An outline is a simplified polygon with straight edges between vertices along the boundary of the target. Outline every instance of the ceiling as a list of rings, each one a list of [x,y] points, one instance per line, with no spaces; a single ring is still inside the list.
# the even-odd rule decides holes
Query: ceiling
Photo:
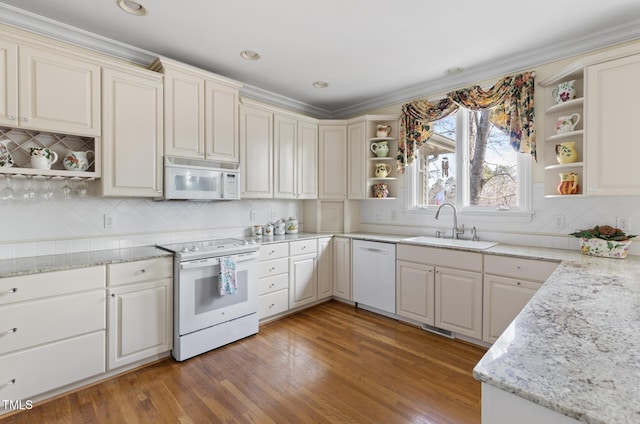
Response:
[[[610,0],[598,2],[579,0],[541,1],[505,0],[450,0],[437,2],[422,0],[325,0],[313,2],[301,0],[138,0],[148,11],[146,16],[129,15],[117,7],[116,0],[0,0],[0,15],[3,11],[27,16],[30,20],[13,18],[22,26],[39,29],[51,28],[59,22],[139,49],[146,54],[167,56],[243,82],[250,91],[274,98],[318,117],[341,117],[395,102],[410,100],[442,88],[447,89],[509,72],[617,42],[640,38],[640,2],[636,0]],[[244,49],[255,50],[262,57],[256,61],[246,61],[239,56]],[[327,81],[328,88],[313,88],[312,83],[318,80]],[[461,74],[449,75],[446,70],[462,68]],[[68,32],[76,29],[61,26]]]

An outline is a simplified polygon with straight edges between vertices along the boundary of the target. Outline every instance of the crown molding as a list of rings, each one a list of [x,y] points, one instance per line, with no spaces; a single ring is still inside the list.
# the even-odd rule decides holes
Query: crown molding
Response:
[[[574,39],[560,42],[543,48],[531,50],[489,61],[467,69],[458,75],[430,80],[403,88],[383,96],[331,111],[318,107],[250,85],[244,85],[241,90],[242,95],[279,106],[296,112],[313,116],[318,118],[333,119],[352,117],[391,105],[403,103],[437,93],[450,90],[525,69],[629,41],[640,39],[640,19],[626,24],[593,33]],[[129,45],[4,4],[0,2],[0,23],[24,29],[96,51],[144,66],[149,66],[159,55],[152,52]]]

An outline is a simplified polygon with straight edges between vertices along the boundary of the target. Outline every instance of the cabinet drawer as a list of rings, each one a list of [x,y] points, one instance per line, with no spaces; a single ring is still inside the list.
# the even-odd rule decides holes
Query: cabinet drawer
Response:
[[[169,257],[157,258],[146,260],[122,263],[108,265],[107,284],[109,286],[157,280],[173,277],[173,260]]]
[[[481,272],[482,270],[482,253],[446,249],[402,244],[398,244],[396,256],[398,260],[437,266]]]
[[[105,266],[99,266],[52,272],[47,272],[22,276],[4,278],[0,278],[0,305],[8,304],[14,302],[29,300],[82,291],[105,287]]]
[[[288,306],[289,294],[287,289],[263,295],[259,297],[259,319],[261,319],[278,314],[288,310]]]
[[[289,244],[285,242],[281,243],[276,243],[272,244],[262,245],[259,251],[261,261],[275,259],[279,258],[288,257],[289,253]]]
[[[289,282],[289,275],[286,273],[266,278],[262,278],[258,280],[259,290],[259,295],[261,295],[288,288]]]
[[[290,242],[290,256],[302,254],[317,253],[317,239],[312,239],[310,240],[305,240]]]
[[[8,305],[0,307],[0,355],[9,352],[47,343],[61,339],[105,329],[106,306],[104,289],[89,292],[59,297],[50,298],[29,302]]]
[[[38,394],[105,372],[105,330],[73,338],[1,356],[0,358],[0,399],[28,399]]]
[[[501,275],[510,277],[544,282],[558,266],[557,262],[519,258],[491,255],[485,255],[484,260],[484,271],[488,274]]]
[[[288,259],[286,256],[285,258],[268,261],[260,262],[258,263],[259,271],[258,278],[262,278],[269,277],[280,274],[284,273],[288,273]]]

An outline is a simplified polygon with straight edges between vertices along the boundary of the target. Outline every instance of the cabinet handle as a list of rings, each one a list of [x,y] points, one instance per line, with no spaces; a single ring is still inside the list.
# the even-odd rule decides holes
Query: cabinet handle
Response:
[[[16,117],[11,115],[8,115],[7,117],[8,119],[14,121],[12,120],[16,120]]]
[[[145,274],[146,272],[146,270],[145,269],[141,269],[134,274],[136,275]]]
[[[307,246],[304,246],[304,244],[301,248],[301,250],[305,250]]]
[[[112,293],[111,296],[113,298],[117,297],[116,296],[115,293]]]
[[[7,386],[11,385],[16,384],[17,380],[15,378],[10,380],[6,383],[5,382],[5,386]]]
[[[30,118],[24,117],[20,117],[20,121],[23,122],[27,122],[29,119]]]
[[[275,305],[274,303],[273,303],[269,305],[269,309],[270,309],[276,306]]]
[[[519,281],[516,282],[517,286],[521,286],[521,282]]]
[[[275,283],[271,283],[269,286],[269,288],[273,288],[275,285]]]
[[[269,270],[269,272],[271,272],[275,270],[275,267],[272,266]]]
[[[4,336],[12,334],[17,332],[19,330],[16,328],[11,328],[11,329],[4,331],[6,332],[0,333],[0,336]]]
[[[7,293],[9,294],[16,293],[18,290],[18,288],[12,288],[8,290]]]

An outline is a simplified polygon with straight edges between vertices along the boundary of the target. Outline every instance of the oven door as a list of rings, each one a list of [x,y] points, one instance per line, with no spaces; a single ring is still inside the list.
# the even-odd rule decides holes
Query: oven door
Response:
[[[257,252],[236,255],[237,294],[220,296],[218,289],[219,274],[220,270],[219,258],[212,258],[183,262],[179,263],[179,268],[175,307],[177,311],[174,331],[178,331],[180,336],[257,312],[258,308],[257,267]]]

